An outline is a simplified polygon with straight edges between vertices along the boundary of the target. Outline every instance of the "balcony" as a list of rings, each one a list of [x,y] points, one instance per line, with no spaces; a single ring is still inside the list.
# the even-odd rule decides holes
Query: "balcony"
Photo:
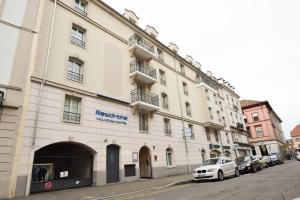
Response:
[[[132,53],[140,58],[147,60],[148,60],[155,57],[154,49],[154,45],[153,45],[139,36],[135,34],[129,38],[129,46],[130,46],[129,50],[133,52]]]
[[[157,80],[156,69],[144,64],[141,64],[135,60],[130,63],[130,77],[134,77],[137,80],[147,84],[152,84],[157,82]]]
[[[68,70],[67,73],[67,77],[70,81],[71,80],[82,83],[83,81],[83,75],[78,73],[73,72]]]
[[[73,122],[79,123],[80,122],[80,118],[82,116],[78,113],[76,113],[64,111],[63,118],[64,121]]]
[[[73,36],[71,36],[70,40],[71,38],[71,43],[83,48],[85,48],[85,42],[84,41]]]
[[[148,111],[150,112],[159,110],[159,96],[146,91],[140,91],[136,89],[132,91],[131,90],[131,95],[132,101],[131,105],[140,110]]]

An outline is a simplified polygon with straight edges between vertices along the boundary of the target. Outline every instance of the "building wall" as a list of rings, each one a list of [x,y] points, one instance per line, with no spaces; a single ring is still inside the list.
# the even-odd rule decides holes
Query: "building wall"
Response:
[[[295,149],[300,149],[300,136],[296,136],[298,137],[292,137],[293,143],[293,145]]]

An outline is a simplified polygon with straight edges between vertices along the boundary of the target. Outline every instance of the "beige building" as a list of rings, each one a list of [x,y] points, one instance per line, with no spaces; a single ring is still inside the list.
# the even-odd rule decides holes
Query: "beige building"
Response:
[[[230,86],[215,78],[209,73],[202,73],[200,62],[195,62],[191,56],[181,57],[178,53],[178,47],[173,42],[166,46],[158,40],[158,32],[153,26],[147,26],[145,30],[138,26],[139,19],[134,12],[126,9],[123,16],[100,0],[23,1],[23,8],[11,11],[20,6],[18,0],[0,1],[0,15],[4,21],[4,16],[20,14],[18,24],[13,24],[9,17],[2,25],[5,48],[11,49],[1,65],[5,66],[5,74],[1,74],[1,89],[6,97],[1,108],[2,112],[0,125],[1,151],[5,163],[1,163],[1,190],[0,197],[9,197],[29,195],[30,193],[94,185],[103,185],[108,183],[132,181],[142,178],[155,178],[191,172],[196,167],[205,159],[222,155],[232,157],[243,154],[244,146],[239,145],[234,153],[233,143],[246,144],[247,140],[243,136],[244,127],[240,105],[236,103],[239,97]]]

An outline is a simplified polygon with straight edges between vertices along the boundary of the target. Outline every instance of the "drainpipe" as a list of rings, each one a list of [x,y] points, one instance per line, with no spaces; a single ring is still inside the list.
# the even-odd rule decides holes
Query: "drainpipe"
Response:
[[[37,126],[39,115],[40,108],[41,102],[41,97],[43,88],[46,81],[47,70],[48,68],[49,63],[49,59],[51,47],[53,32],[54,23],[56,10],[57,4],[57,0],[54,0],[54,4],[52,16],[51,20],[50,32],[46,58],[44,71],[43,72],[43,76],[39,91],[38,98],[37,106],[36,115],[34,122],[34,127],[32,139],[32,144],[30,154],[30,159],[29,164],[27,181],[26,190],[26,195],[27,197],[30,193],[30,188],[33,162],[34,162],[34,155],[35,151],[34,149],[36,144]]]
[[[176,63],[176,53],[174,56],[174,63],[176,74],[177,88],[179,97],[180,105],[181,118],[182,118],[181,122],[182,122],[183,131],[184,131],[184,127],[183,112],[181,97],[179,86],[179,81],[177,72]],[[189,157],[188,145],[186,136],[183,134],[185,145],[186,154],[187,158],[188,166],[188,171],[190,174],[191,170],[191,169]]]

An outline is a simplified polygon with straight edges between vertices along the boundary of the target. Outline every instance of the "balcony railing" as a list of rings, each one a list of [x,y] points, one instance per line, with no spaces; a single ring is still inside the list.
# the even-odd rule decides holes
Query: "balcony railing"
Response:
[[[67,71],[67,77],[70,81],[71,80],[79,82],[83,82],[83,75],[81,74],[70,71]]]
[[[79,46],[83,48],[85,48],[85,42],[84,41],[77,38],[73,36],[71,36],[71,43],[72,43]]]
[[[82,116],[78,113],[76,113],[64,111],[63,118],[63,120],[68,121],[76,122],[80,122],[80,117]]]
[[[76,11],[77,12],[85,16],[87,16],[87,12],[81,8],[77,6],[74,6],[74,8]]]
[[[164,132],[166,136],[171,136],[171,129],[164,129]]]
[[[154,45],[153,45],[149,42],[145,40],[139,36],[135,34],[136,35],[131,36],[129,39],[129,45],[131,46],[135,44],[137,44],[145,49],[150,52],[154,54]]]
[[[156,69],[147,65],[144,64],[140,64],[135,60],[130,63],[130,73],[132,73],[136,71],[138,71],[151,77],[155,79],[157,78],[156,71]]]
[[[187,111],[187,116],[191,116],[191,111]]]
[[[159,107],[159,96],[155,94],[145,91],[141,91],[136,89],[132,91],[131,92],[132,103],[139,101]]]

